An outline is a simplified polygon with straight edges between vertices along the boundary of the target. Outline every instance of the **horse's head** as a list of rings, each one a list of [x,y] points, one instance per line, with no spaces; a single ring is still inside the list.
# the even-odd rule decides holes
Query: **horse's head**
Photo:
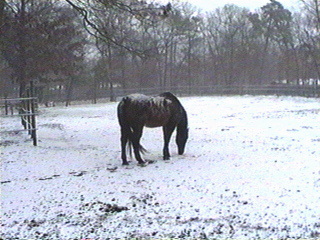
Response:
[[[183,128],[179,128],[179,127],[177,128],[176,143],[178,147],[178,154],[181,155],[184,153],[185,148],[188,137],[188,135],[189,129],[187,127]]]

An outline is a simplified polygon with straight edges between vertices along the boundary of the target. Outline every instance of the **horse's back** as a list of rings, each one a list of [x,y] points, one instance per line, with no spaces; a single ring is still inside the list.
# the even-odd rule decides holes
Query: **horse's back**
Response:
[[[172,118],[175,111],[175,102],[174,95],[167,93],[152,97],[141,94],[132,94],[124,97],[120,103],[118,108],[120,108],[122,112],[125,112],[125,118],[131,125],[135,125],[139,124],[148,127],[158,127],[166,125]]]

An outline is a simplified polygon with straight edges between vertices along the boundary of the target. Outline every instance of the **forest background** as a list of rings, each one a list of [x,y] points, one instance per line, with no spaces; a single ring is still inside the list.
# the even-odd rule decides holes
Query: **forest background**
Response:
[[[165,3],[128,0],[0,0],[0,96],[5,97],[22,97],[29,86],[33,85],[40,102],[66,100],[67,104],[74,99],[92,99],[95,103],[99,97],[111,96],[111,100],[128,92],[141,92],[145,89],[182,91],[190,93],[196,89],[224,88],[229,87],[240,89],[250,86],[271,86],[279,89],[284,86],[294,86],[294,90],[311,87],[319,92],[320,76],[320,4],[318,0],[300,0],[300,8],[292,12],[284,7],[280,1],[273,0],[256,10],[229,4],[208,12],[201,11],[191,4],[175,0]]]

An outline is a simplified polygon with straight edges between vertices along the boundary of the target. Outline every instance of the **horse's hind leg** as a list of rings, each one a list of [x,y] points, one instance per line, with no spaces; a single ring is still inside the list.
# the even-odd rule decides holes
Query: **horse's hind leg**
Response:
[[[128,163],[126,153],[126,147],[128,140],[128,135],[127,131],[126,131],[123,129],[121,129],[121,154],[123,165],[128,165]]]
[[[163,127],[164,139],[163,157],[163,160],[168,160],[170,159],[169,146],[170,139],[175,128],[175,125],[170,124],[168,125]]]

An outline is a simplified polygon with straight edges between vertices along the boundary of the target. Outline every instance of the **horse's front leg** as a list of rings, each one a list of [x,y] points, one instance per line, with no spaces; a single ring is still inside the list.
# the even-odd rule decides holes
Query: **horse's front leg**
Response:
[[[169,147],[169,143],[173,132],[175,128],[175,127],[176,126],[168,124],[170,125],[168,125],[163,127],[164,141],[163,156],[163,160],[169,160],[170,158]]]

